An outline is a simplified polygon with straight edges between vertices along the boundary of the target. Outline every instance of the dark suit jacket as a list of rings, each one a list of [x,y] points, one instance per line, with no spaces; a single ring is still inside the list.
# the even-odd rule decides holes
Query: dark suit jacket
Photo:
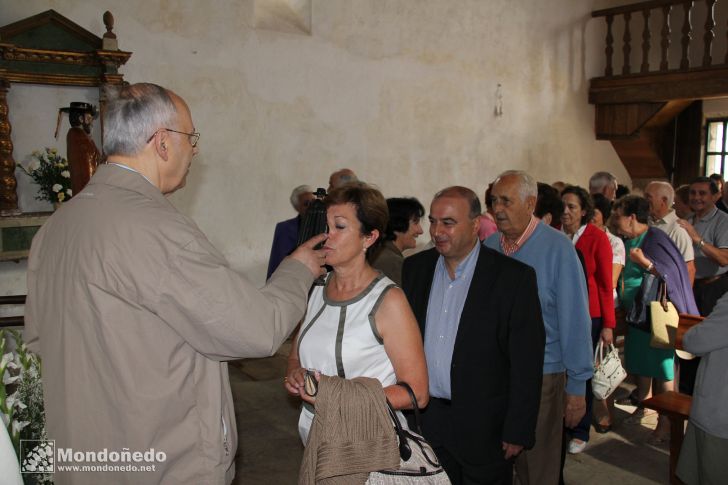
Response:
[[[478,464],[498,463],[503,460],[502,441],[530,448],[534,445],[536,424],[540,400],[545,342],[545,330],[542,318],[535,273],[532,267],[482,246],[460,320],[451,362],[451,403],[445,416],[432,405],[422,413],[424,435],[436,446],[444,446],[457,458],[467,463]],[[432,249],[406,258],[403,270],[403,289],[415,314],[424,338],[428,301],[439,252]]]
[[[267,280],[277,268],[283,259],[290,254],[296,249],[298,233],[300,221],[300,217],[297,216],[291,219],[277,223],[274,233],[266,279]]]

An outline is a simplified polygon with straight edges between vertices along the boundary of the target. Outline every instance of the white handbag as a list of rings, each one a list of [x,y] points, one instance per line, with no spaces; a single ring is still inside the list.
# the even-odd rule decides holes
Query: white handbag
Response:
[[[605,356],[603,342],[600,340],[595,350],[594,357],[594,372],[592,380],[592,392],[596,398],[602,400],[610,396],[626,377],[627,373],[622,366],[617,349],[611,343]]]

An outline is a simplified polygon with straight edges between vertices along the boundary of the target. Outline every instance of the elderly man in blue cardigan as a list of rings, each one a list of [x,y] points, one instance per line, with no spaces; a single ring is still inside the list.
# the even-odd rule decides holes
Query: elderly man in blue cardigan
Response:
[[[537,196],[537,182],[523,171],[506,171],[495,180],[491,193],[491,201],[499,231],[485,240],[485,246],[506,254],[534,268],[536,272],[538,289],[546,335],[541,401],[536,431],[535,447],[518,455],[515,468],[518,479],[522,485],[534,483],[555,484],[559,479],[563,425],[574,427],[586,412],[585,391],[586,383],[593,375],[591,326],[585,277],[574,246],[566,236],[545,224],[533,215]]]

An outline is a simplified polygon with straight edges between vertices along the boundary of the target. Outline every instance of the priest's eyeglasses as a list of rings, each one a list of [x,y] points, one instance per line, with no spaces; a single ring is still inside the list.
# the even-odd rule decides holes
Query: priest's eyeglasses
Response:
[[[175,130],[167,128],[161,128],[153,133],[147,141],[148,144],[156,135],[160,130],[164,130],[180,134],[187,135],[189,141],[193,148],[196,147],[200,137],[201,136],[199,132],[188,133]]]

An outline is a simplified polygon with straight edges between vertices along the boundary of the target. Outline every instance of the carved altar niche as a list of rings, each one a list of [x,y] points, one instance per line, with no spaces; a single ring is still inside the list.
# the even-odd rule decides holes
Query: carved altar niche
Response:
[[[98,102],[102,115],[105,107],[104,87],[108,85],[118,85],[123,83],[123,75],[118,72],[119,67],[125,64],[131,56],[131,52],[120,51],[113,29],[114,18],[108,11],[103,14],[103,20],[107,31],[100,38],[52,9],[37,15],[0,27],[0,216],[15,215],[19,213],[11,128],[8,115],[11,110],[21,110],[21,106],[8,106],[7,91],[16,83],[62,86],[99,87]],[[103,140],[103,123],[100,128]]]

